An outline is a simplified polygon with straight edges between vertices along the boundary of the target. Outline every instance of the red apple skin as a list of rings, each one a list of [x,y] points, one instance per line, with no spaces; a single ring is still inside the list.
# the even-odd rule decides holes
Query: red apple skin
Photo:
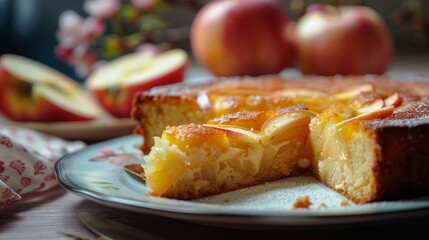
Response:
[[[291,51],[291,47],[285,34],[285,30],[286,26],[289,21],[287,16],[277,1],[273,0],[218,0],[206,4],[197,14],[192,24],[190,37],[192,50],[195,57],[201,64],[217,76],[256,75],[270,74],[277,73],[290,65],[292,61]]]
[[[11,120],[25,122],[46,122],[69,121],[81,121],[90,120],[94,119],[79,115],[61,108],[41,97],[34,98],[31,93],[27,92],[21,88],[25,83],[24,81],[16,77],[0,65],[0,112]]]
[[[296,28],[296,42],[298,54],[298,66],[304,74],[336,75],[383,74],[389,66],[393,56],[393,45],[391,37],[386,26],[378,13],[368,7],[358,6],[352,6],[346,7],[330,8],[335,12],[321,10],[308,12],[298,21]]]
[[[124,86],[118,85],[114,87],[106,88],[90,89],[93,95],[98,101],[101,106],[108,112],[114,116],[120,118],[130,118],[134,97],[138,92],[147,90],[157,86],[171,84],[183,81],[184,76],[187,68],[187,63],[171,72],[156,79],[149,81],[143,81],[139,84]]]

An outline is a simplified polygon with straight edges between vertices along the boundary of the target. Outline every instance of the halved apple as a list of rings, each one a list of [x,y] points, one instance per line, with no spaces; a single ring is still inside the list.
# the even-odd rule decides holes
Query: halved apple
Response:
[[[127,54],[108,63],[91,74],[86,81],[86,85],[104,108],[114,116],[123,118],[130,117],[133,99],[135,94],[140,91],[147,90],[156,86],[174,83],[182,81],[187,67],[188,60],[188,56],[185,51],[178,49],[174,49],[163,52],[157,55],[140,53],[138,52]]]
[[[102,108],[91,98],[77,82],[63,74],[41,63],[18,55],[7,54],[0,57],[0,112],[10,119],[16,121],[52,122],[57,121],[69,121],[90,120],[100,118],[103,114]]]

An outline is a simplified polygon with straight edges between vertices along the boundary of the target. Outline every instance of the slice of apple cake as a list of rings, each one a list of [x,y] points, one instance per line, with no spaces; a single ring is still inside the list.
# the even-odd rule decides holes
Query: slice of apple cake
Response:
[[[353,110],[343,105],[334,107],[315,117],[310,124],[310,133],[311,142],[314,153],[313,165],[315,176],[327,186],[343,194],[355,202],[360,203],[419,196],[429,195],[429,102],[415,102],[398,108],[387,107],[365,114],[354,116]]]
[[[155,144],[150,152],[145,158],[147,165],[145,169],[146,182],[153,195],[182,199],[190,199],[220,193],[279,179],[289,176],[295,176],[305,173],[310,173],[311,155],[307,142],[309,131],[308,125],[315,113],[307,110],[287,110],[276,113],[256,112],[240,112],[231,116],[226,115],[219,119],[213,119],[211,123],[202,125],[190,124],[166,128],[161,137],[155,137]],[[235,125],[215,124],[219,121],[225,121],[225,119],[234,119],[227,123]],[[249,126],[249,122],[256,123]]]

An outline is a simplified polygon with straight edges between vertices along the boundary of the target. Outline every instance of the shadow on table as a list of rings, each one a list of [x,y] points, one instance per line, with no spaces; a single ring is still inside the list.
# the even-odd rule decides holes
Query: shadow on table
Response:
[[[60,197],[66,193],[64,189],[59,186],[56,186],[51,189],[46,191],[34,193],[28,193],[22,196],[23,197],[20,201],[15,203],[13,208],[5,207],[4,209],[0,209],[0,213],[4,219],[18,220],[21,218],[17,215],[21,212],[25,212],[37,206],[44,204],[49,204],[49,202],[53,201]],[[0,221],[0,230],[4,226],[10,222]]]
[[[42,204],[46,204],[56,199],[66,193],[66,192],[63,188],[59,186],[56,186],[51,189],[42,192],[30,193],[23,195],[21,200],[15,203],[16,205],[13,213],[16,213],[29,210],[32,208]],[[6,209],[0,209],[2,215],[6,213],[8,213],[8,207],[4,208]]]

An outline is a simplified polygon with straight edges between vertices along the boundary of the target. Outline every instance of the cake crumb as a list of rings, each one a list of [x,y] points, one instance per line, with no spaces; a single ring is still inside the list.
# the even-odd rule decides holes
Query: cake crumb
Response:
[[[312,204],[308,195],[306,196],[297,198],[294,204],[293,205],[293,209],[305,208],[309,208]]]
[[[340,204],[341,206],[346,207],[344,206],[349,206],[349,202],[347,200],[343,200]]]
[[[323,203],[320,203],[318,207],[319,209],[323,208],[327,208],[327,204],[322,202]]]
[[[292,170],[287,164],[281,163],[279,167],[280,173],[285,176],[289,176],[291,174]]]
[[[228,199],[224,199],[224,203],[229,203],[231,201]]]

